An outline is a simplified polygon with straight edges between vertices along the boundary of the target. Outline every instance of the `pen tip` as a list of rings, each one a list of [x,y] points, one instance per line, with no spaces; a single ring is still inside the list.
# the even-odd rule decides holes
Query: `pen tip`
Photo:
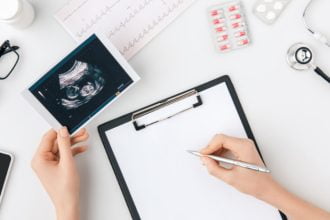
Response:
[[[187,152],[192,154],[196,156],[201,156],[201,155],[198,151],[188,150],[187,151]]]

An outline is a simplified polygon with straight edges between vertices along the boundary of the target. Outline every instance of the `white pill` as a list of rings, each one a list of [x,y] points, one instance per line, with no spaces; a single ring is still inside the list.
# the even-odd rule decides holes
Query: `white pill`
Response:
[[[273,5],[275,6],[273,6],[275,10],[282,10],[283,8],[283,3],[279,1],[278,1]]]
[[[268,20],[272,20],[275,19],[276,15],[277,14],[272,11],[271,11],[267,13],[266,17]]]
[[[265,12],[266,10],[266,5],[262,4],[261,4],[257,6],[256,10],[259,12]]]

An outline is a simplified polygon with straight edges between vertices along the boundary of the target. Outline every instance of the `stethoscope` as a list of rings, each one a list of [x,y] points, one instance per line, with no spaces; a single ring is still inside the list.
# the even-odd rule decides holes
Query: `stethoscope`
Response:
[[[296,70],[300,71],[313,69],[315,72],[329,83],[330,83],[330,77],[322,71],[319,67],[314,64],[314,57],[313,52],[311,48],[305,44],[301,43],[296,43],[290,47],[287,53],[287,60],[290,67]]]
[[[314,64],[314,55],[312,50],[308,45],[301,43],[296,43],[290,47],[287,53],[287,60],[289,64],[293,69],[301,71],[304,70],[308,70],[312,69],[319,75],[329,83],[330,83],[330,77],[322,71],[319,67]],[[325,45],[329,47],[330,47],[330,42],[327,37],[319,32],[315,31],[309,24],[308,26],[307,17],[307,13],[310,6],[314,0],[310,0],[305,9],[303,13],[303,19],[306,29],[318,40]]]

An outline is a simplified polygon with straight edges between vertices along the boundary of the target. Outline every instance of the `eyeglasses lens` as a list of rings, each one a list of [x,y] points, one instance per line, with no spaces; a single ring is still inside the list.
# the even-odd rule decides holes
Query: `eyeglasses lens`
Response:
[[[18,55],[14,52],[10,52],[0,57],[0,78],[6,78],[11,72],[15,66],[18,60]]]

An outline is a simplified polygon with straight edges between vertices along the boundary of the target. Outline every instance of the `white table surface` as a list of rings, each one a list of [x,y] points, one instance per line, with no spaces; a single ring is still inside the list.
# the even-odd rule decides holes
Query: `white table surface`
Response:
[[[223,1],[217,0],[198,0],[195,4],[159,35],[129,62],[142,77],[140,82],[87,126],[91,135],[89,151],[77,158],[82,184],[82,219],[106,219],[123,220],[131,218],[96,129],[99,124],[173,94],[225,74],[230,75],[265,159],[275,178],[293,192],[323,208],[330,210],[330,117],[330,85],[311,72],[302,73],[291,70],[286,63],[285,57],[288,47],[295,42],[302,41],[310,44],[317,53],[317,63],[330,73],[330,49],[315,41],[303,26],[301,15],[307,0],[293,0],[274,26],[268,26],[259,21],[251,12],[254,1],[244,0],[253,41],[250,47],[225,54],[216,53],[212,44],[206,14],[208,6]],[[48,197],[30,167],[30,162],[41,136],[50,126],[24,101],[20,93],[30,83],[56,63],[76,46],[75,42],[54,19],[53,15],[67,0],[46,1],[42,0],[33,0],[37,13],[36,22],[27,30],[19,31],[0,24],[0,42],[10,38],[12,43],[20,46],[21,61],[10,79],[0,82],[0,145],[2,150],[9,151],[15,155],[15,163],[0,211],[0,220],[32,219],[36,220],[55,219],[55,213]],[[326,9],[330,9],[330,1],[320,0],[315,4],[312,21],[330,36],[329,24],[325,21],[330,19]]]

